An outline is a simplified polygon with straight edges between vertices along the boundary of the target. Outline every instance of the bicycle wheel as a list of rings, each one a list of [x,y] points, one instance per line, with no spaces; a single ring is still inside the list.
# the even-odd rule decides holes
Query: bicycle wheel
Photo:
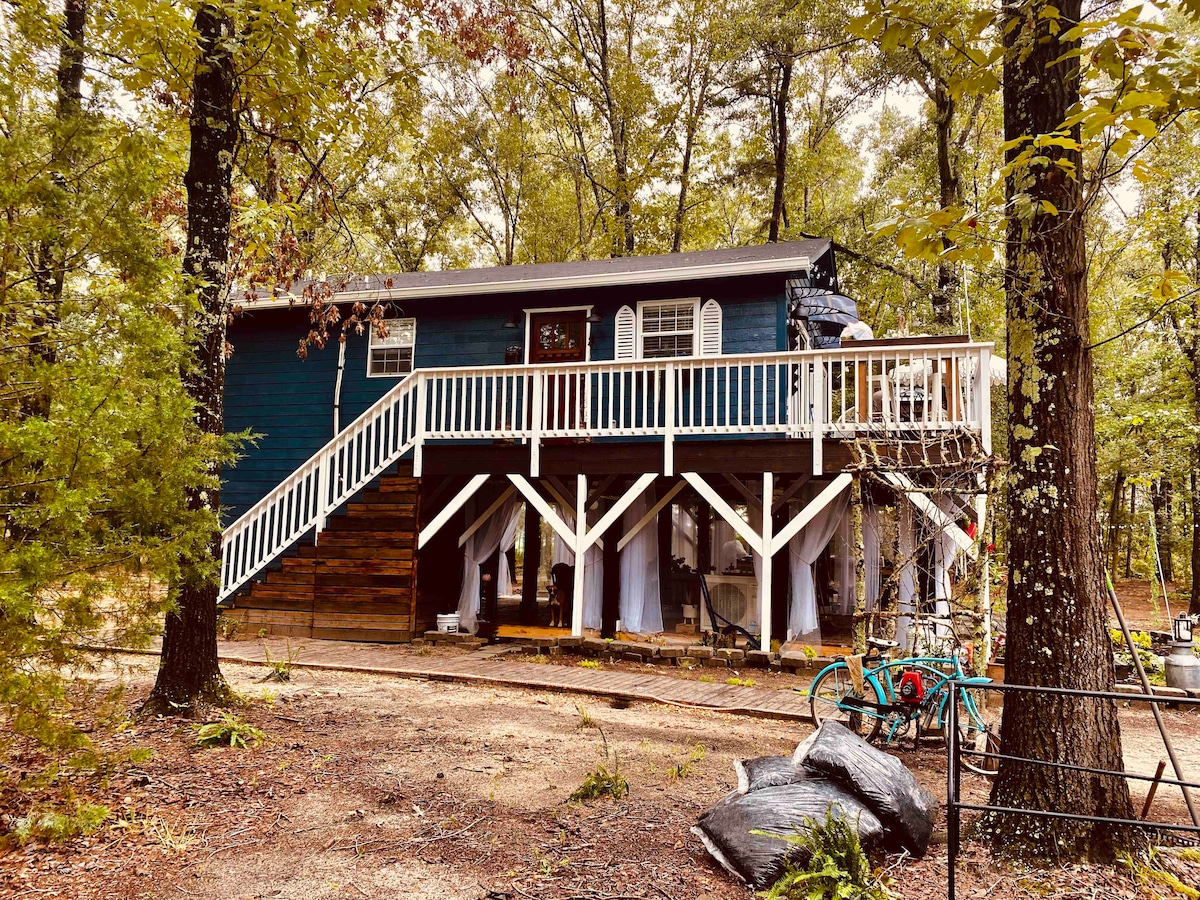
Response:
[[[864,679],[862,693],[855,690],[846,664],[837,664],[823,671],[809,689],[810,709],[813,721],[816,726],[827,720],[837,721],[865,739],[874,740],[879,734],[882,724],[880,715],[849,705],[844,701],[858,699],[883,705],[885,701],[876,685]]]
[[[976,756],[971,752],[995,754],[1000,754],[999,717],[986,708],[987,691],[976,688],[961,687],[957,690],[958,700],[958,718],[959,746],[963,752],[959,758],[963,768],[990,778],[998,771],[999,760],[989,757]],[[950,734],[948,723],[948,703],[944,696],[940,705],[939,725],[948,746]]]

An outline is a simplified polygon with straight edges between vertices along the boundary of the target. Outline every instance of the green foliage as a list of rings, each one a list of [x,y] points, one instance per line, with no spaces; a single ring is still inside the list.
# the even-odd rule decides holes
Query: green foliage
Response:
[[[264,682],[271,681],[283,683],[290,681],[292,668],[299,654],[299,649],[293,650],[289,640],[286,644],[285,656],[281,658],[273,658],[269,649],[264,644],[264,661],[269,671],[260,681]]]
[[[620,772],[618,755],[615,748],[610,748],[603,730],[599,725],[594,725],[602,740],[604,761],[587,774],[582,784],[569,795],[568,802],[586,802],[608,797],[618,800],[629,795],[629,784],[624,775]]]
[[[82,835],[92,834],[101,828],[111,813],[106,807],[85,802],[66,808],[34,811],[16,820],[10,832],[0,840],[0,845],[6,843],[22,845],[31,841],[40,841],[50,843],[60,843]]]
[[[705,758],[706,754],[706,749],[704,745],[698,743],[692,748],[686,761],[674,765],[668,771],[668,776],[673,779],[681,779],[687,777],[692,773],[694,766]]]
[[[726,684],[733,686],[754,687],[757,683],[755,680],[748,678],[731,677],[726,680]]]
[[[831,811],[827,812],[825,821],[806,820],[805,827],[789,835],[773,835],[787,841],[795,857],[807,860],[802,869],[788,861],[784,873],[772,888],[758,894],[765,900],[886,900],[890,896],[880,876],[872,870],[869,860],[862,849],[855,826]]]
[[[216,721],[195,726],[195,741],[202,746],[209,748],[226,745],[238,749],[244,749],[252,745],[256,746],[266,739],[266,734],[256,727],[239,719],[231,713],[225,713]]]
[[[603,669],[603,661],[592,659],[583,659],[578,662],[579,667],[591,669]]]

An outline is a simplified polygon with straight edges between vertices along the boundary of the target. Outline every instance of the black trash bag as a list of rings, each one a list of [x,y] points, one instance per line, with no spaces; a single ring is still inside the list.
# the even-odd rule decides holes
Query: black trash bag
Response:
[[[735,760],[734,764],[738,782],[737,793],[745,794],[767,787],[793,784],[805,779],[806,771],[801,767],[796,766],[790,757],[774,756],[766,756],[743,760]]]
[[[786,859],[799,866],[806,863],[799,848],[780,838],[767,835],[788,835],[807,828],[809,820],[823,823],[830,812],[856,825],[863,848],[879,847],[884,837],[883,825],[863,804],[834,782],[817,775],[812,775],[795,784],[767,787],[746,794],[732,793],[713,806],[692,829],[718,863],[732,875],[758,889],[772,886],[783,873]]]
[[[904,849],[916,856],[924,856],[932,833],[939,803],[934,795],[920,785],[899,759],[873,747],[839,722],[828,720],[796,748],[792,764],[819,771],[849,791],[869,808],[883,824],[887,832],[889,849]]]

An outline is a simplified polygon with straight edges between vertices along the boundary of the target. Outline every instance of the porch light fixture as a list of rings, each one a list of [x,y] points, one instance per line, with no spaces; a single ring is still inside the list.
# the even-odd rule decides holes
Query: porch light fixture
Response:
[[[602,317],[592,310],[585,318],[585,322],[592,324],[598,324],[603,321]]]
[[[1193,636],[1193,623],[1187,613],[1181,612],[1173,621],[1173,638],[1176,643],[1191,643]]]
[[[523,323],[523,315],[514,311],[503,324],[503,328],[512,330],[519,329]]]

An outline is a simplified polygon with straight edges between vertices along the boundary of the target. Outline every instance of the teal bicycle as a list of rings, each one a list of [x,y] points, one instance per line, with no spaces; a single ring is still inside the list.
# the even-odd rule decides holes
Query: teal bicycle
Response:
[[[992,755],[1000,752],[998,716],[987,714],[986,691],[969,686],[991,684],[990,678],[967,676],[956,652],[946,657],[928,656],[892,660],[889,653],[898,647],[897,642],[868,639],[868,653],[863,657],[862,678],[853,678],[850,666],[843,657],[821,670],[808,691],[812,718],[816,726],[831,718],[868,740],[892,743],[913,730],[914,744],[931,735],[948,742],[948,683],[954,681],[958,686],[960,747]],[[995,774],[998,762],[994,757],[962,755],[963,766],[987,777]]]

